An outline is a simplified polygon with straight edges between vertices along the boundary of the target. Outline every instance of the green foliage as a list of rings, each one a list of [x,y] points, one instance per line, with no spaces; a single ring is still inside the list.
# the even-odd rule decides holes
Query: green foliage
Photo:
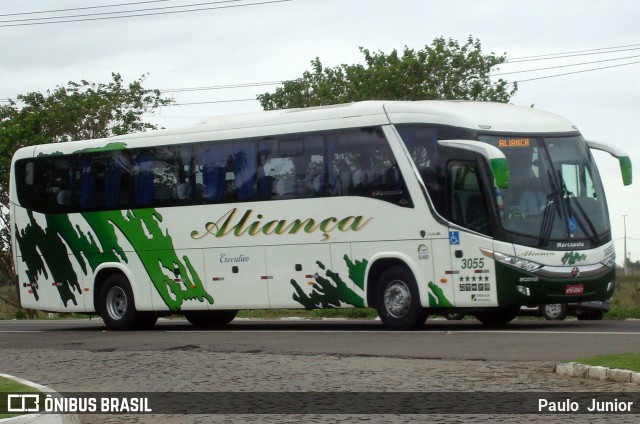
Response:
[[[361,47],[360,51],[364,56],[365,64],[342,65],[331,68],[324,67],[318,57],[311,61],[312,69],[304,72],[301,78],[287,81],[273,93],[259,94],[258,99],[265,110],[316,106],[377,99],[394,100],[428,100],[432,99],[508,101],[517,91],[516,83],[509,89],[507,81],[500,79],[492,83],[488,75],[495,66],[505,62],[507,55],[482,54],[480,41],[469,37],[465,45],[461,45],[456,41],[440,37],[420,51],[405,47],[401,55],[395,49],[388,55],[381,51],[373,52]]]
[[[616,278],[616,285],[610,310],[605,314],[605,318],[612,319],[635,319],[640,318],[640,276],[621,276],[619,273]]]
[[[32,310],[26,310],[20,307],[19,304],[16,287],[11,285],[3,286],[0,285],[0,320],[36,318],[44,317],[47,314],[37,312]]]
[[[310,310],[304,309],[284,309],[262,310],[241,310],[238,315],[239,318],[262,319],[277,319],[282,318],[297,317],[309,319],[324,318],[368,319],[374,319],[378,316],[376,310],[371,308],[342,308],[338,309],[331,308],[327,309],[314,309]]]

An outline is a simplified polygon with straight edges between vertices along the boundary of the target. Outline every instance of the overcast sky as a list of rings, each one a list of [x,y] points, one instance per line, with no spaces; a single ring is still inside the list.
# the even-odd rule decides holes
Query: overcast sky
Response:
[[[500,73],[594,62],[598,63],[503,75],[509,81],[522,81],[512,103],[539,108],[562,115],[575,123],[586,138],[607,143],[628,151],[636,169],[636,185],[623,188],[616,160],[605,154],[596,155],[606,188],[618,260],[622,264],[623,217],[627,215],[628,250],[633,260],[640,260],[640,176],[640,83],[640,2],[636,0],[597,1],[541,0],[530,1],[506,0],[242,0],[220,1],[192,0],[141,1],[127,0],[41,0],[33,2],[2,0],[0,4],[0,101],[31,91],[43,91],[77,80],[109,83],[111,71],[121,73],[127,82],[149,72],[145,87],[165,90],[280,81],[299,77],[317,55],[325,66],[359,62],[362,58],[357,47],[388,52],[408,46],[419,50],[439,35],[465,42],[470,35],[481,40],[484,53],[506,54],[513,62],[501,65]],[[167,107],[148,119],[168,128],[191,125],[208,116],[261,110],[254,95],[275,89],[275,85],[254,87],[176,92],[172,95],[181,106]],[[521,58],[577,51],[568,57],[514,62]],[[46,22],[78,20],[83,21],[43,24],[41,18],[53,18]],[[155,13],[154,15],[114,19],[118,16]],[[108,15],[104,12],[143,10],[151,10]],[[184,12],[186,4],[203,11]],[[109,8],[95,7],[126,3],[130,5]],[[70,9],[55,13],[29,13],[61,9]],[[552,75],[556,77],[523,81]],[[579,71],[609,67],[589,72]]]

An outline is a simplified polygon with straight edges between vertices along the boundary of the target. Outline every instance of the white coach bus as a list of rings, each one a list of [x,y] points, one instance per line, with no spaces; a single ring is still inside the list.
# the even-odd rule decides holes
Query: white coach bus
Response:
[[[608,299],[614,291],[614,250],[604,191],[589,148],[604,150],[619,158],[625,185],[632,183],[629,157],[601,144],[585,141],[574,125],[560,117],[531,108],[483,102],[426,101],[412,102],[374,101],[325,107],[274,111],[215,118],[186,129],[154,131],[104,139],[32,146],[16,151],[11,170],[11,200],[13,251],[22,307],[48,311],[98,313],[111,330],[153,327],[159,314],[180,313],[197,327],[228,324],[240,309],[375,307],[388,328],[407,329],[422,325],[429,314],[463,311],[492,326],[512,321],[520,306]]]

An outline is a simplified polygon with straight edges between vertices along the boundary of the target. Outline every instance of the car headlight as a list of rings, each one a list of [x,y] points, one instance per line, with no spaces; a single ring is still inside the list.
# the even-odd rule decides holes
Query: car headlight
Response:
[[[480,249],[484,255],[494,259],[499,262],[516,267],[529,272],[532,272],[544,266],[538,263],[517,257],[497,252],[492,251],[487,249]]]

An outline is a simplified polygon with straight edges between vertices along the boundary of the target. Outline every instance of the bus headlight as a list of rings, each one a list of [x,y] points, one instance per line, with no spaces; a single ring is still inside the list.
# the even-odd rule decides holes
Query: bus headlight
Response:
[[[615,254],[608,257],[603,261],[601,263],[605,266],[610,268],[615,266]]]
[[[516,267],[529,272],[533,272],[538,269],[542,267],[542,265],[538,263],[517,257],[497,252],[491,251],[487,249],[480,249],[484,255],[492,258],[499,262]]]

